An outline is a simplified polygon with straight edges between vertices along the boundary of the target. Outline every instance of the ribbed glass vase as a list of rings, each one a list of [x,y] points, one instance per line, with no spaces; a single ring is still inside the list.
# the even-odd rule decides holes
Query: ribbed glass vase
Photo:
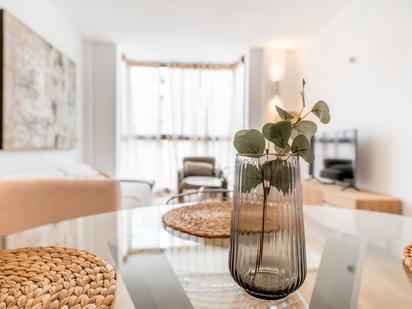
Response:
[[[229,266],[232,277],[248,293],[256,297],[266,299],[282,299],[299,288],[306,277],[306,257],[299,160],[298,156],[290,155],[269,155],[237,155],[234,190],[234,203],[232,213]]]

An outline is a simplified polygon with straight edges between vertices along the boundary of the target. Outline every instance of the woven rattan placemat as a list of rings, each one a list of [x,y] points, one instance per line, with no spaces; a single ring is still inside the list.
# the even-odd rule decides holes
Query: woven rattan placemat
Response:
[[[411,283],[412,283],[412,243],[409,243],[404,249],[402,254],[403,266],[403,267],[408,278]]]
[[[208,202],[191,205],[173,209],[162,216],[163,224],[175,230],[195,236],[207,238],[226,238],[230,236],[230,226],[232,205],[232,201],[218,201],[214,202]],[[238,215],[238,230],[245,232],[255,232],[259,233],[262,231],[263,205],[261,202],[247,202],[242,205],[242,209]],[[295,224],[290,218],[290,221],[287,214],[278,210],[283,205],[279,204],[268,204],[266,211],[266,218],[264,228],[264,232],[270,232],[281,228],[285,228]]]
[[[60,247],[40,247],[36,248],[24,248],[13,250],[0,250],[0,309],[17,308],[38,309],[43,308],[56,309],[60,308],[85,309],[107,309],[113,307],[116,287],[116,274],[112,267],[107,262],[88,252],[80,250]]]
[[[215,202],[208,202],[191,205],[173,209],[164,214],[162,218],[164,224],[169,227],[175,230],[195,236],[209,238],[227,238],[230,234],[230,226],[232,203],[229,201],[219,201]]]

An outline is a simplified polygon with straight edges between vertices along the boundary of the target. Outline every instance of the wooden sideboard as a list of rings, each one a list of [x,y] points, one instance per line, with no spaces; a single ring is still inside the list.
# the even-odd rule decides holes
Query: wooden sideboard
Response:
[[[400,200],[392,197],[360,190],[357,190],[350,188],[343,190],[341,186],[330,184],[323,184],[317,180],[311,179],[313,180],[303,180],[302,185],[303,203],[309,205],[320,205],[325,204],[337,207],[384,212],[398,214],[402,214],[402,205]]]

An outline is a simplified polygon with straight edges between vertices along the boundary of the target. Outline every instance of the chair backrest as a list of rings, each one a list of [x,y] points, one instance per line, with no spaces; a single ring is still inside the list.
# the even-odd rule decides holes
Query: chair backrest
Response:
[[[183,160],[183,166],[186,161],[197,162],[205,162],[209,163],[213,165],[213,168],[215,168],[215,159],[214,157],[202,156],[194,156],[190,157],[184,157]]]

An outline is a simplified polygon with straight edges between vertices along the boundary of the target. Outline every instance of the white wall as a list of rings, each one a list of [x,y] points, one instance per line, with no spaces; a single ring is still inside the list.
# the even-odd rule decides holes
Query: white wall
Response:
[[[54,6],[51,0],[5,0],[0,0],[0,7],[6,9],[25,24],[44,38],[76,63],[77,75],[76,88],[77,86],[77,128],[79,141],[76,148],[70,151],[44,151],[18,152],[0,151],[0,175],[46,167],[51,167],[73,163],[82,162],[82,129],[81,125],[82,105],[81,95],[82,83],[82,42],[80,37],[77,33]]]
[[[303,74],[307,81],[307,92],[309,100],[325,99],[331,105],[332,121],[328,129],[358,128],[359,132],[359,170],[358,181],[359,187],[396,196],[403,200],[405,213],[412,214],[412,193],[411,186],[412,164],[412,142],[410,126],[412,111],[412,96],[411,92],[412,78],[412,0],[355,0],[336,16],[311,40],[303,47],[302,58]],[[355,60],[349,61],[352,56]]]
[[[263,121],[263,104],[264,100],[263,93],[263,84],[264,80],[263,73],[263,49],[253,49],[248,52],[245,58],[245,81],[246,87],[245,91],[247,111],[248,116],[246,126],[248,128],[260,129],[262,125]]]
[[[300,82],[299,81],[299,68],[298,55],[295,51],[280,49],[270,49],[256,48],[248,51],[246,58],[246,97],[248,109],[248,122],[247,124],[249,128],[261,129],[264,123],[274,121],[277,114],[275,108],[273,99],[276,92],[275,80],[279,81],[279,96],[280,102],[275,103],[290,111],[298,110]]]
[[[114,175],[116,170],[116,153],[117,129],[116,125],[117,121],[117,105],[119,93],[118,88],[119,84],[118,64],[119,56],[116,45],[112,43],[95,42],[85,41],[83,53],[84,59],[84,101],[88,103],[85,108],[84,121],[85,126],[84,131],[85,142],[84,157],[86,162],[98,170]]]

